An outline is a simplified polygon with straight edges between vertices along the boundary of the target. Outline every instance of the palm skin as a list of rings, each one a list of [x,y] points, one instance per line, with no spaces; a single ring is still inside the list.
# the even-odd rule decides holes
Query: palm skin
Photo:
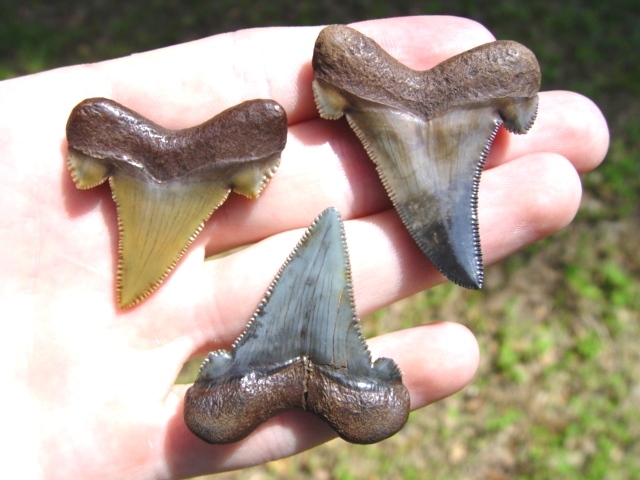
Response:
[[[1,410],[2,465],[17,477],[76,478],[174,478],[245,467],[300,452],[335,436],[320,420],[302,412],[289,412],[270,420],[242,442],[227,446],[211,446],[195,438],[182,421],[183,386],[173,384],[184,361],[212,349],[227,348],[242,330],[272,278],[309,223],[327,206],[337,207],[345,219],[359,316],[443,281],[404,231],[363,149],[344,123],[319,120],[312,98],[310,56],[319,28],[248,30],[94,65],[69,67],[0,83],[0,167],[2,187],[0,227],[3,257],[0,297],[5,332],[0,336],[1,378],[5,386]],[[66,167],[65,121],[72,107],[83,99],[98,96],[110,97],[164,126],[176,129],[194,125],[237,103],[251,98],[272,98],[284,106],[289,116],[289,140],[278,172],[257,202],[234,195],[217,211],[165,284],[143,304],[128,310],[116,309],[114,288],[117,258],[117,221],[108,186],[82,192],[75,188]],[[514,136],[501,131],[492,148],[480,186],[480,224],[485,263],[491,263],[566,226],[574,216],[580,202],[579,174],[593,169],[603,158],[608,146],[608,131],[601,113],[589,100],[569,92],[542,92],[537,122],[526,136]],[[414,410],[453,393],[471,381],[479,360],[475,337],[460,324],[426,323],[369,340],[373,355],[395,358],[403,372]],[[425,69],[452,55],[493,39],[484,28],[468,20],[446,17],[419,17],[366,22],[355,26],[404,63],[416,69]],[[254,246],[205,263],[204,257],[250,243]]]

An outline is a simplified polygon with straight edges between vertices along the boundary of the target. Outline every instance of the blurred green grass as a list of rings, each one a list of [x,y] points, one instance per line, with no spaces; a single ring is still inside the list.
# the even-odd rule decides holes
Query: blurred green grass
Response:
[[[243,1],[113,1],[93,0],[82,2],[0,2],[0,80],[60,66],[117,57],[237,29],[257,26],[338,23],[392,16],[424,14],[450,14],[472,18],[486,25],[498,38],[519,40],[537,53],[543,72],[543,89],[570,89],[590,96],[604,112],[612,130],[612,144],[604,165],[583,177],[584,196],[580,212],[570,228],[488,269],[485,290],[473,293],[446,284],[401,301],[362,320],[366,336],[436,320],[451,320],[463,322],[478,336],[483,359],[474,383],[459,394],[412,414],[408,425],[398,435],[375,446],[350,446],[338,440],[288,459],[220,476],[224,478],[311,478],[315,479],[396,478],[434,478],[545,479],[549,478],[620,479],[640,478],[640,422],[637,418],[640,395],[640,227],[640,61],[640,2],[628,0],[590,1],[515,2],[503,0],[422,2],[405,0],[383,3],[363,0],[283,1],[275,3]]]

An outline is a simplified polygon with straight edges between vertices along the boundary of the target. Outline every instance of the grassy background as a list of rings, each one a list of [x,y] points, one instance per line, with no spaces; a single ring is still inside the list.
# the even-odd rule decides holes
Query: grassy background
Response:
[[[2,2],[0,6],[0,80],[59,66],[116,57],[241,28],[271,25],[309,25],[413,14],[451,14],[474,18],[487,26],[498,38],[519,40],[537,53],[543,72],[543,89],[571,89],[591,97],[606,114],[612,133],[612,145],[604,166],[583,177],[585,190],[580,214],[570,228],[488,269],[485,290],[473,293],[446,284],[398,303],[363,320],[366,336],[433,320],[462,321],[478,335],[482,354],[480,371],[472,385],[459,394],[412,414],[409,423],[397,436],[374,446],[351,446],[339,440],[294,457],[238,472],[223,474],[221,478],[261,479],[306,477],[316,479],[389,478],[531,478],[640,479],[640,347],[640,204],[640,57],[640,4],[636,0],[525,2],[502,1],[392,1],[341,0],[260,2],[240,1],[88,1]]]

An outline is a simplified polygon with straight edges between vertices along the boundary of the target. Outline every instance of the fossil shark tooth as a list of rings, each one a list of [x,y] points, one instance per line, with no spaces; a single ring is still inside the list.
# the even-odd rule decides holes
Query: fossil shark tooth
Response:
[[[400,430],[407,420],[409,409],[409,394],[402,382],[401,373],[393,360],[381,357],[372,363],[371,356],[361,334],[354,307],[350,271],[342,222],[336,209],[328,208],[314,221],[276,276],[244,332],[234,344],[230,352],[222,350],[210,353],[202,365],[195,383],[186,393],[184,415],[187,426],[196,435],[210,443],[229,443],[241,440],[269,418],[287,410],[300,409],[312,412],[327,422],[343,439],[355,443],[372,443],[385,439]]]
[[[73,109],[67,122],[68,164],[73,179],[78,189],[88,189],[109,181],[117,209],[119,228],[119,259],[117,279],[117,297],[120,308],[133,306],[152,293],[167,277],[214,211],[225,201],[231,190],[251,198],[257,197],[278,168],[287,133],[287,118],[283,107],[271,100],[251,100],[228,109],[198,126],[176,131],[163,128],[114,101],[102,98],[92,98],[82,102]]]
[[[337,119],[344,115],[376,166],[380,177],[400,217],[414,240],[435,266],[452,281],[467,288],[481,288],[483,280],[483,268],[477,216],[478,187],[485,158],[501,123],[512,133],[525,133],[532,125],[537,112],[540,71],[534,53],[514,41],[494,41],[457,55],[426,71],[415,71],[398,62],[371,39],[346,26],[334,25],[322,29],[316,42],[312,62],[314,71],[313,92],[322,119]]]

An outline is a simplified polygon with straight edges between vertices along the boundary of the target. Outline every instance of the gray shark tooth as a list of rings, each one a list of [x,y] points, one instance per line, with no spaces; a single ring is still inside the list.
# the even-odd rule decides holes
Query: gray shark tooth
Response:
[[[276,102],[269,100],[251,100],[228,109],[200,125],[176,131],[163,128],[116,102],[102,98],[92,98],[82,102],[73,109],[67,122],[68,164],[73,179],[78,189],[88,189],[109,181],[117,209],[119,228],[119,259],[117,279],[117,297],[120,308],[133,306],[152,293],[164,281],[215,210],[225,201],[231,190],[252,198],[257,197],[278,168],[287,133],[287,119],[284,109]]]
[[[360,332],[359,321],[355,314],[349,265],[342,223],[338,211],[330,207],[318,217],[306,232],[275,278],[244,332],[230,350],[210,353],[202,365],[195,383],[186,393],[184,415],[187,426],[196,435],[209,443],[231,443],[246,437],[259,425],[279,413],[295,408],[312,412],[327,422],[343,439],[355,443],[374,443],[395,434],[406,422],[409,410],[409,394],[402,382],[401,373],[393,360],[381,357],[372,363],[370,354]]]
[[[312,63],[314,71],[313,92],[321,117],[333,120],[345,116],[376,166],[383,183],[400,217],[414,240],[435,266],[452,281],[467,288],[481,288],[483,280],[483,267],[477,217],[478,190],[481,172],[489,149],[501,123],[512,133],[525,133],[532,125],[537,112],[540,71],[534,53],[514,41],[491,42],[453,57],[426,71],[415,71],[399,63],[371,39],[346,26],[334,25],[323,29],[316,40]]]

